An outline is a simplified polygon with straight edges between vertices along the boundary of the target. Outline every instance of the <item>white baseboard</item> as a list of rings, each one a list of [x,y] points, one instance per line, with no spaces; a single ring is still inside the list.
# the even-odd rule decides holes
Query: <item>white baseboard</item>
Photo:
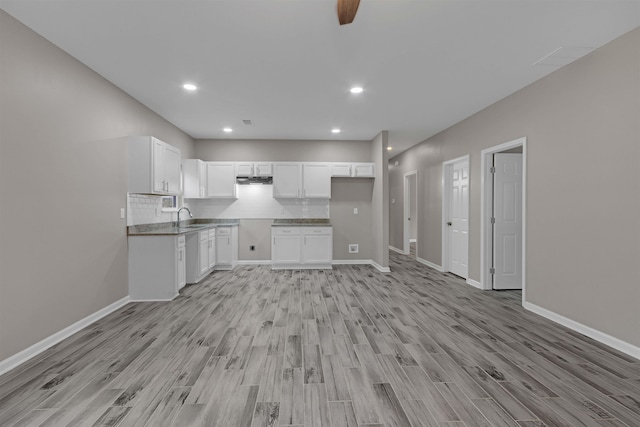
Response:
[[[442,266],[438,265],[427,260],[419,257],[416,257],[416,260],[421,263],[440,272],[443,272],[443,270]]]
[[[236,265],[271,265],[273,261],[269,260],[238,260]]]
[[[380,265],[376,262],[372,260],[371,261],[371,265],[379,271],[384,273],[388,273],[391,272],[390,268],[388,267],[384,267]]]
[[[395,252],[405,255],[409,254],[407,253],[402,250],[392,246],[389,246],[389,249],[394,251]]]
[[[638,359],[640,359],[640,347],[634,345],[587,326],[529,302],[524,302],[523,307],[528,310],[591,338]]]
[[[479,289],[484,290],[480,282],[477,281],[469,278],[467,278],[466,281],[466,283],[474,287]]]
[[[77,332],[118,309],[130,302],[129,296],[128,296],[105,307],[58,332],[42,340],[10,357],[4,360],[0,361],[0,375],[5,373],[25,362]]]
[[[356,259],[352,260],[333,260],[332,263],[334,265],[372,265],[372,260],[368,259],[354,260]]]

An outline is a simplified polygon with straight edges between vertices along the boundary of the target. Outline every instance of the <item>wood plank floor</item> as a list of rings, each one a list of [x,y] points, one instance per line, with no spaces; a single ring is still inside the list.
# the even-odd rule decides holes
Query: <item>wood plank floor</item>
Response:
[[[521,292],[483,292],[470,287],[457,277],[436,272],[406,256],[391,253],[392,274],[382,274],[368,266],[339,266],[331,271],[272,271],[266,266],[242,266],[231,272],[216,272],[199,285],[190,286],[172,303],[133,303],[99,321],[0,378],[0,426],[416,426],[573,426],[640,426],[640,361],[523,310],[520,306]]]

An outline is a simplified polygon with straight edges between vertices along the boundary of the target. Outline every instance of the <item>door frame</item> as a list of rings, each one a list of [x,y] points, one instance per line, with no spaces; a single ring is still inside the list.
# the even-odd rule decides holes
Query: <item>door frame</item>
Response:
[[[522,160],[523,164],[522,171],[523,176],[522,179],[522,304],[526,299],[526,214],[527,140],[526,136],[485,149],[481,151],[481,229],[481,275],[480,288],[486,290],[492,290],[492,284],[490,272],[491,257],[493,249],[492,229],[491,222],[493,203],[493,189],[491,171],[493,154],[514,148],[522,147]]]
[[[451,179],[451,172],[454,164],[463,161],[467,162],[469,169],[469,184],[471,187],[471,173],[470,154],[465,155],[443,162],[442,167],[442,172],[443,176],[442,183],[442,227],[442,272],[449,272],[449,245],[449,238],[448,227],[445,219],[449,217],[451,200],[450,196],[450,192],[452,184]],[[467,261],[468,259],[469,245],[467,241]],[[470,208],[469,210],[469,217],[470,215]],[[468,191],[468,197],[470,195]]]
[[[404,174],[404,186],[403,227],[403,248],[404,254],[408,255],[410,252],[410,233],[411,225],[408,219],[410,214],[410,184],[409,186],[410,177],[415,176],[415,186],[414,190],[416,203],[416,218],[412,219],[417,222],[418,212],[417,206],[418,204],[418,193],[417,189],[418,181],[418,176],[417,169]],[[417,255],[417,243],[416,241],[416,257]]]

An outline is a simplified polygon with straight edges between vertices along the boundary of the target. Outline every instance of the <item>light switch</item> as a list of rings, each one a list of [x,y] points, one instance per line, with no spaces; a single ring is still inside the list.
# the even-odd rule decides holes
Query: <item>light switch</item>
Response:
[[[125,208],[120,208],[120,218],[123,219],[125,218]]]
[[[353,208],[353,214],[356,215],[358,214],[358,208]]]
[[[391,203],[394,204],[395,204],[395,199],[391,199]]]

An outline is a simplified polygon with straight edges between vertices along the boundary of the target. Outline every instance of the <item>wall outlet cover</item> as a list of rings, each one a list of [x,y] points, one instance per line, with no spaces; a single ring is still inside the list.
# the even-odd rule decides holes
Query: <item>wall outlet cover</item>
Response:
[[[249,250],[251,251],[255,251],[255,245],[250,245]]]
[[[359,253],[359,245],[357,244],[349,244],[348,247],[348,253]]]

